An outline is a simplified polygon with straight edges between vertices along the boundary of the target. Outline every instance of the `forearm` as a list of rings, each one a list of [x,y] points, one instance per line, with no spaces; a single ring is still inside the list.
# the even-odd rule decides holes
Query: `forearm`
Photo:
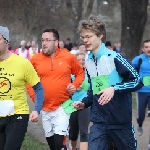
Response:
[[[43,105],[44,97],[44,92],[42,86],[42,85],[40,82],[38,83],[34,86],[33,87],[35,94],[36,99],[35,102],[35,109],[34,110],[38,112],[39,114],[41,110]]]
[[[86,105],[83,107],[87,108],[91,106],[92,106],[93,102],[93,92],[92,91],[88,93],[88,96],[82,99],[82,103],[83,103]]]
[[[132,92],[137,90],[141,88],[143,85],[140,79],[140,76],[139,75],[132,65],[124,58],[120,55],[116,55],[118,56],[115,59],[115,61],[116,69],[118,73],[123,79],[121,83],[116,83],[118,84],[114,85],[113,84],[115,91],[128,92]]]

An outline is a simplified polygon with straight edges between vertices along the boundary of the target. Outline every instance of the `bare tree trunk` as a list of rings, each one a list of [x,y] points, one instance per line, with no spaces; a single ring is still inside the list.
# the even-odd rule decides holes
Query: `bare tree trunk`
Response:
[[[97,15],[99,15],[100,11],[100,0],[97,0]]]
[[[122,52],[127,58],[131,59],[136,55],[139,53],[139,48],[140,50],[142,40],[145,27],[147,19],[147,12],[148,0],[120,0],[121,2],[122,23],[121,41],[122,47]]]
[[[83,5],[84,1],[82,0],[77,0],[77,2],[76,13],[77,11],[76,15],[73,11],[74,6],[72,4],[71,0],[65,0],[67,8],[68,8],[69,12],[74,24],[73,23],[74,33],[74,43],[78,43],[79,42],[79,38],[78,29],[77,30],[79,22],[83,17],[83,8],[84,10]],[[85,15],[86,17],[89,16],[92,10],[93,6],[94,0],[89,0],[87,5],[87,9]]]

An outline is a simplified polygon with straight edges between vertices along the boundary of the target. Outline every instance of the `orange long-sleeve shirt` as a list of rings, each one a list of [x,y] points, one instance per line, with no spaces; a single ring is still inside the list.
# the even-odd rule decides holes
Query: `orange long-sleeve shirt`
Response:
[[[74,74],[76,78],[72,84],[77,88],[79,87],[84,79],[84,74],[83,70],[80,66],[75,56],[66,51],[62,51],[59,49],[57,49],[55,54],[53,58],[52,58],[49,56],[47,56],[42,53],[40,53],[32,57],[31,62],[36,70],[38,75],[40,78],[44,91],[44,104],[42,109],[46,111],[51,111],[56,109],[65,101],[71,96],[66,89],[67,87],[71,82],[71,74]],[[27,90],[30,96],[33,97],[33,91],[32,89],[28,87]]]

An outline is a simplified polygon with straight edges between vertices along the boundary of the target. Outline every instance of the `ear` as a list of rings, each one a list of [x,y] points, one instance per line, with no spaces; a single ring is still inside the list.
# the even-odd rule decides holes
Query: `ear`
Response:
[[[99,34],[100,41],[103,37],[103,34],[102,34],[100,36]]]

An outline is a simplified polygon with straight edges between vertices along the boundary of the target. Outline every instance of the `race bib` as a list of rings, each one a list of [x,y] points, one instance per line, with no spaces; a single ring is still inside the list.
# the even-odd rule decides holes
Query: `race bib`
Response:
[[[144,86],[150,86],[150,76],[145,76],[143,79]]]
[[[108,80],[108,76],[104,75],[103,76],[99,76],[95,77],[92,78],[92,86],[93,94],[96,94],[100,91],[106,88],[110,87],[109,84]]]
[[[82,84],[80,85],[82,86],[81,90],[88,91],[89,89],[89,85],[88,80],[84,80]]]
[[[73,112],[77,110],[73,107],[73,101],[70,99],[69,99],[65,101],[62,105],[63,108],[67,114],[71,114]]]
[[[14,108],[14,104],[13,100],[2,100],[4,101],[0,101],[0,117],[5,117],[9,115],[13,115],[15,111]]]

